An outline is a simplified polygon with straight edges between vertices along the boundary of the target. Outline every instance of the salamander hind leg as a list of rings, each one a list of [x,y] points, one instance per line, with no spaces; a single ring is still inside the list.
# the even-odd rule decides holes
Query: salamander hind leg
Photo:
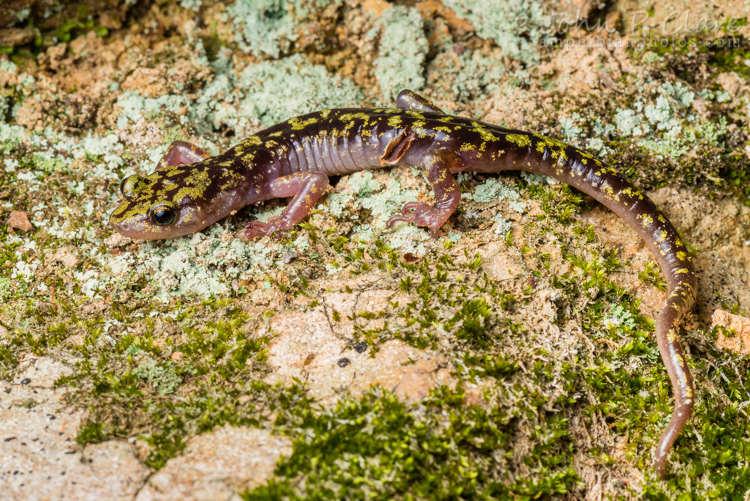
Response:
[[[173,141],[170,145],[165,153],[157,165],[156,170],[170,166],[189,165],[193,163],[198,162],[210,157],[209,154],[199,147],[183,141]]]
[[[266,223],[258,221],[253,221],[247,224],[245,233],[247,238],[253,238],[276,234],[277,237],[284,236],[284,230],[290,229],[305,218],[315,204],[325,191],[328,185],[328,178],[324,173],[307,171],[277,178],[266,185],[263,191],[272,198],[294,197],[281,215],[270,218]]]
[[[444,113],[441,109],[428,99],[408,89],[401,90],[397,96],[396,103],[397,108],[406,110],[439,113]]]
[[[425,171],[434,191],[437,200],[434,206],[421,202],[415,201],[405,204],[402,210],[402,214],[392,217],[387,223],[388,228],[398,221],[410,222],[420,226],[425,226],[429,228],[430,234],[435,239],[439,234],[439,230],[455,210],[460,202],[461,194],[460,189],[451,172],[451,168],[457,167],[461,162],[460,158],[453,151],[445,149],[429,151],[421,157],[420,164]]]

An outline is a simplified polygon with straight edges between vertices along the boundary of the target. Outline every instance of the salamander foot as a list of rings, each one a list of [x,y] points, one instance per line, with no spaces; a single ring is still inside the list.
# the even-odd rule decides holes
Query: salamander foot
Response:
[[[386,225],[390,228],[398,221],[410,222],[418,226],[423,226],[428,227],[431,238],[437,238],[440,234],[440,228],[450,215],[452,211],[445,211],[422,202],[414,201],[405,204],[402,210],[402,214],[390,218]]]
[[[265,236],[272,236],[278,239],[284,238],[288,236],[287,230],[291,227],[282,220],[280,216],[275,216],[270,218],[269,218],[267,224],[260,221],[251,221],[245,225],[246,230],[245,235],[248,239],[259,238]]]

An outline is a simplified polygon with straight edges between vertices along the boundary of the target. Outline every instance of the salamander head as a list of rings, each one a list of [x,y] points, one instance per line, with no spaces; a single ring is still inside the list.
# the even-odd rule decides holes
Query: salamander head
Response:
[[[230,171],[222,170],[221,175],[210,175],[212,168],[200,164],[182,165],[175,167],[170,166],[158,170],[146,177],[132,175],[122,180],[120,190],[123,198],[110,217],[110,222],[117,231],[128,238],[150,240],[176,238],[200,231],[216,221],[228,215],[238,204],[237,190],[229,178],[234,177]]]

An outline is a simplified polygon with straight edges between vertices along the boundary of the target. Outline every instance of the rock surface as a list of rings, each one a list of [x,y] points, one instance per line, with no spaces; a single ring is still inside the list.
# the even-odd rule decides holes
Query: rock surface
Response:
[[[169,460],[164,468],[151,476],[135,498],[136,501],[198,501],[203,500],[220,501],[237,499],[236,493],[263,484],[272,476],[276,463],[282,455],[288,455],[292,452],[289,438],[275,436],[264,430],[226,426],[212,432],[196,437],[189,442],[186,452],[182,456]]]
[[[719,333],[717,344],[720,348],[742,355],[750,354],[750,319],[742,316],[732,314],[726,311],[717,309],[712,316],[712,328],[719,327],[723,328]]]
[[[38,499],[53,500],[132,500],[149,474],[149,470],[139,460],[133,447],[126,442],[112,441],[88,445],[82,449],[75,440],[85,412],[70,406],[64,399],[68,389],[54,387],[55,380],[72,372],[70,368],[49,358],[32,356],[23,361],[17,376],[10,381],[0,381],[0,420],[3,424],[0,439],[0,482],[3,499],[24,500]]]

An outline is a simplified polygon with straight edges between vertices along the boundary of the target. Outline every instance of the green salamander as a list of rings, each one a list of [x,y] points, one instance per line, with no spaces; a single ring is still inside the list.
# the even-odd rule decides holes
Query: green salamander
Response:
[[[151,176],[127,176],[120,185],[123,199],[109,219],[117,232],[134,239],[162,239],[179,237],[197,232],[249,204],[280,197],[293,198],[281,215],[263,223],[254,220],[247,225],[246,234],[250,239],[286,230],[303,220],[328,187],[328,177],[394,165],[418,165],[424,170],[437,198],[434,205],[413,201],[404,205],[402,213],[388,220],[388,227],[402,220],[428,228],[433,238],[459,204],[461,193],[453,174],[465,171],[489,173],[518,169],[546,175],[572,186],[598,200],[630,224],[654,253],[667,280],[670,294],[656,321],[657,342],[672,383],[675,399],[674,413],[655,451],[655,470],[663,479],[670,448],[692,413],[694,402],[693,382],[678,337],[680,319],[695,301],[696,279],[687,249],[673,226],[647,196],[612,169],[586,153],[557,140],[522,131],[507,129],[466,118],[446,115],[430,101],[406,89],[398,95],[396,109],[332,109],[297,117],[259,132],[220,155],[211,157],[198,147],[174,141]]]

